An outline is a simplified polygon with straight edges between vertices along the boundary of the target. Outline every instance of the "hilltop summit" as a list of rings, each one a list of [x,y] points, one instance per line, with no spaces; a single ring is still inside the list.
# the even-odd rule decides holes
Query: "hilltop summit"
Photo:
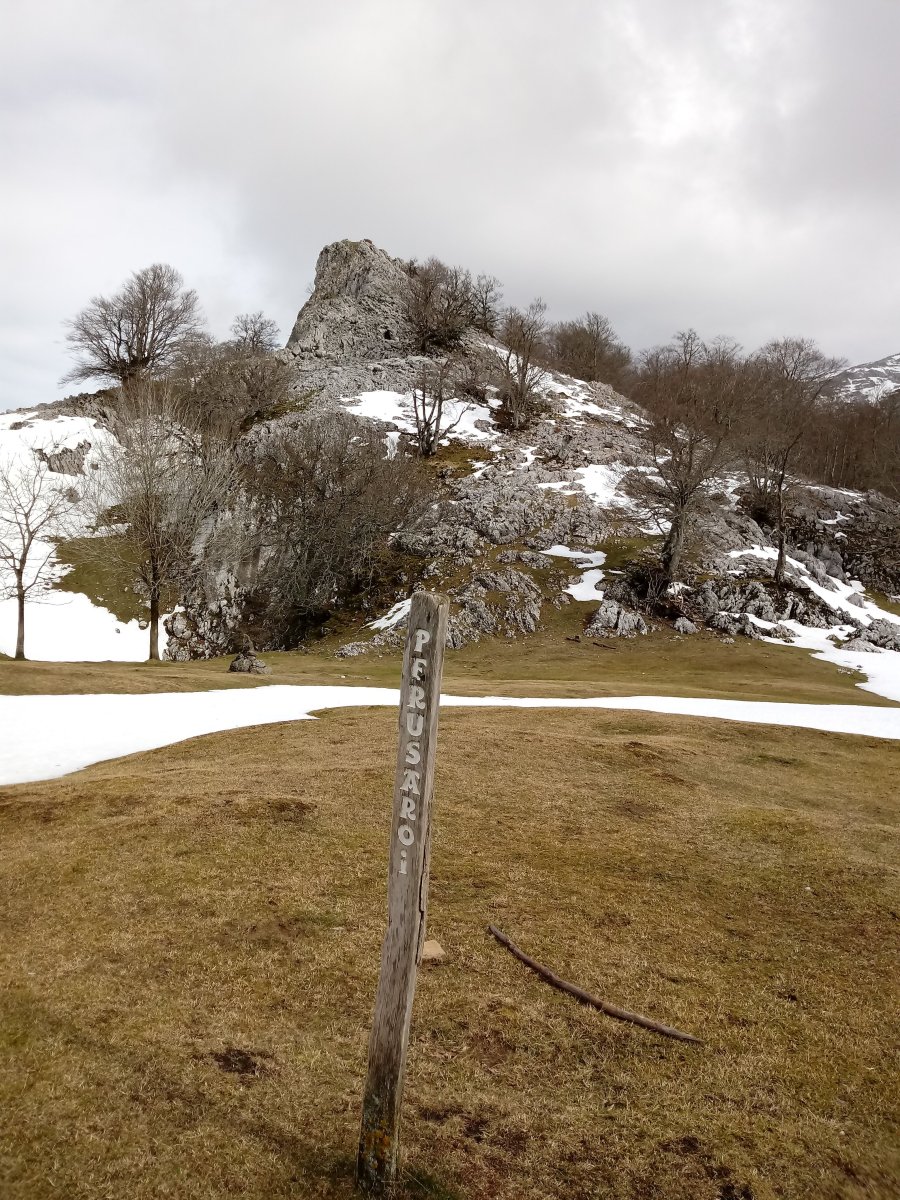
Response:
[[[344,239],[324,247],[317,260],[313,292],[299,312],[286,346],[295,356],[337,359],[347,362],[372,361],[412,349],[411,332],[405,311],[404,294],[407,277],[402,264],[368,240],[354,241]]]

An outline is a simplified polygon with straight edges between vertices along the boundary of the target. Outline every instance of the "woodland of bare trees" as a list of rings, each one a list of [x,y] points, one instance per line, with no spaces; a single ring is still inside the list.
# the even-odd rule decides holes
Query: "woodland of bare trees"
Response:
[[[631,362],[631,353],[614,331],[608,318],[596,312],[589,312],[580,318],[556,323],[548,328],[546,338],[546,362],[553,368],[582,380],[604,382],[619,390],[627,383],[627,375]]]
[[[871,401],[823,395],[818,402],[815,425],[808,431],[799,455],[798,464],[804,475],[833,487],[877,491],[900,501],[900,388]]]

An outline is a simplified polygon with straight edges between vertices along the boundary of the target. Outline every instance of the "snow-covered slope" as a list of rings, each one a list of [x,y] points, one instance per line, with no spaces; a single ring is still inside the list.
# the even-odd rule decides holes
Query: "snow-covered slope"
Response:
[[[853,366],[836,375],[832,381],[834,394],[847,399],[863,399],[869,401],[874,401],[900,387],[900,353],[895,353],[878,360]]]
[[[36,542],[29,556],[32,566],[49,558],[45,577],[46,585],[31,593],[26,608],[26,656],[31,659],[49,661],[139,661],[147,657],[148,635],[135,620],[125,623],[84,594],[57,590],[53,586],[69,568],[58,563],[52,542]],[[65,454],[61,464],[75,470],[82,459],[84,470],[90,470],[99,446],[108,442],[112,435],[91,418],[55,414],[47,417],[37,411],[0,413],[0,464],[22,472],[30,469],[40,451],[52,458],[61,451],[75,451],[67,464]],[[12,576],[0,562],[0,652],[11,656],[16,648],[17,608],[15,596],[9,594]],[[61,488],[77,487],[79,474],[51,470],[47,476],[48,485]],[[165,633],[160,629],[161,648],[165,643]]]

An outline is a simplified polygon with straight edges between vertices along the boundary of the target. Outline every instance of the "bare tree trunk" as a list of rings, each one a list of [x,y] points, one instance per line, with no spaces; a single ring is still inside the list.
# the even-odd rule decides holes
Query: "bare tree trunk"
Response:
[[[25,593],[21,576],[17,580],[17,605],[18,613],[17,636],[15,652],[14,656],[16,660],[25,660],[25,654],[24,642],[25,636]]]
[[[674,515],[662,551],[662,569],[667,580],[671,581],[677,578],[683,551],[685,531],[685,513],[682,509]]]
[[[775,568],[774,579],[776,586],[783,587],[785,582],[786,536],[785,530],[784,513],[783,485],[778,488],[776,513],[778,546],[778,555]]]
[[[784,586],[785,582],[786,546],[786,538],[783,523],[780,521],[778,531],[778,555],[775,568],[774,579],[775,584],[780,587]]]
[[[150,611],[150,634],[149,661],[159,661],[159,621],[160,597],[158,584],[154,584],[150,589],[149,601]]]

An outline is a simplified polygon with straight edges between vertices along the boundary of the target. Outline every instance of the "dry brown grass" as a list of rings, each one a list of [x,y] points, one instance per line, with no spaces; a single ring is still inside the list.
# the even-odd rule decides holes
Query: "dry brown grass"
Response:
[[[740,639],[731,645],[708,633],[681,640],[666,631],[634,640],[567,641],[593,606],[574,604],[554,615],[552,627],[530,637],[491,640],[446,653],[443,691],[464,694],[571,696],[655,694],[801,702],[887,705],[891,702],[856,687],[857,677],[839,673],[833,665],[815,660],[807,651]],[[228,658],[182,663],[21,663],[0,660],[0,694],[111,693],[186,691],[278,684],[355,683],[398,687],[401,656],[395,650],[348,659],[334,658],[334,650],[344,639],[332,638],[311,652],[268,653],[261,655],[273,668],[272,676],[255,678],[227,673]]]
[[[447,949],[447,963],[422,973],[414,1017],[404,1123],[405,1194],[433,1196],[639,1200],[846,1200],[897,1195],[896,1025],[889,1016],[898,949],[896,799],[900,746],[875,740],[629,713],[447,710],[442,720],[429,930]],[[0,1193],[13,1199],[349,1197],[366,1047],[382,932],[395,717],[390,712],[341,711],[310,722],[223,734],[96,767],[62,780],[0,791],[0,1007]],[[558,972],[609,999],[706,1037],[701,1049],[670,1042],[579,1007],[536,979],[484,934],[490,920]]]

